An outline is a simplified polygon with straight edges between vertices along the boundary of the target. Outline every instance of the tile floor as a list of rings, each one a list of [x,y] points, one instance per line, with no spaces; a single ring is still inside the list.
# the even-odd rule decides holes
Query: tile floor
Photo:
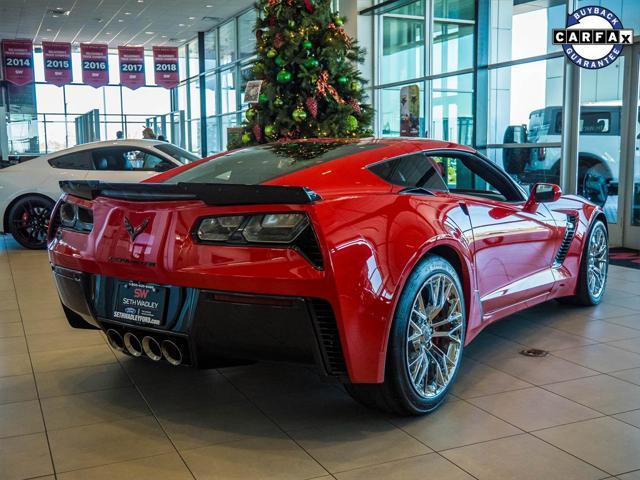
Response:
[[[216,371],[177,369],[132,359],[111,351],[100,333],[69,329],[59,307],[45,253],[21,250],[10,238],[0,236],[0,480],[34,478],[148,480],[213,479],[416,479],[420,478],[455,479],[640,479],[640,271],[611,266],[608,290],[603,303],[595,308],[566,307],[551,301],[492,326],[470,345],[452,395],[437,413],[423,418],[394,418],[367,410],[354,403],[339,386],[321,382],[310,368],[264,364]],[[518,353],[524,346],[542,348],[552,353],[544,358],[527,358]]]

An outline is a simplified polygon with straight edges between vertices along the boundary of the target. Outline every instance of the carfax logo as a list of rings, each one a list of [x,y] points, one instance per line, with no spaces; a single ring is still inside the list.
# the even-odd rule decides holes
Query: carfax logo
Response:
[[[633,30],[624,29],[620,19],[609,9],[597,6],[590,6],[580,8],[568,15],[566,29],[553,29],[553,44],[562,46],[565,53],[571,61],[582,68],[597,69],[605,67],[613,63],[622,52],[623,46],[633,44]]]

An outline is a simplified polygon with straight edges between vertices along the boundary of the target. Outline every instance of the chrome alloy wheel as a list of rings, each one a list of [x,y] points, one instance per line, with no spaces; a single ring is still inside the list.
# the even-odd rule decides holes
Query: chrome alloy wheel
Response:
[[[413,303],[406,334],[406,364],[412,385],[419,395],[429,399],[437,396],[444,391],[449,384],[458,367],[462,350],[464,319],[460,292],[452,279],[445,274],[436,274],[428,279],[419,291]]]
[[[589,238],[587,266],[587,283],[589,291],[592,297],[596,299],[601,296],[605,287],[608,268],[608,242],[605,227],[599,222],[594,228]]]

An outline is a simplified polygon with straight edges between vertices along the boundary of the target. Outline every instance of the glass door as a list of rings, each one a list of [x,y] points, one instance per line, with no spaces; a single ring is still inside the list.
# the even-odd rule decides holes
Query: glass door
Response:
[[[622,246],[635,249],[640,249],[640,135],[639,114],[640,100],[639,96],[640,72],[640,44],[636,44],[632,49],[628,49],[629,68],[625,80],[625,108],[623,114],[624,127],[623,146],[623,153],[621,165],[620,198],[620,207],[624,213],[623,224]]]

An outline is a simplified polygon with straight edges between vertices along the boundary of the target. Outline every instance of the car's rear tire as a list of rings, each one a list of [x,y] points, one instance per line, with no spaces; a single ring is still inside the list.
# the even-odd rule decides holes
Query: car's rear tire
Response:
[[[358,401],[366,406],[397,414],[408,415],[419,415],[429,413],[437,408],[444,400],[457,374],[462,356],[466,329],[466,312],[461,282],[455,270],[444,258],[434,255],[428,255],[416,267],[409,277],[398,303],[391,328],[388,344],[384,382],[380,384],[348,384],[345,389]]]
[[[605,291],[608,272],[608,233],[603,220],[597,219],[593,223],[585,240],[583,250],[578,277],[576,291],[575,295],[557,299],[562,303],[568,303],[586,306],[592,306],[600,303]]]
[[[8,230],[19,244],[28,249],[42,249],[46,248],[46,240],[50,216],[54,206],[54,202],[47,198],[36,195],[30,195],[22,198],[15,202],[9,211],[8,220]]]

